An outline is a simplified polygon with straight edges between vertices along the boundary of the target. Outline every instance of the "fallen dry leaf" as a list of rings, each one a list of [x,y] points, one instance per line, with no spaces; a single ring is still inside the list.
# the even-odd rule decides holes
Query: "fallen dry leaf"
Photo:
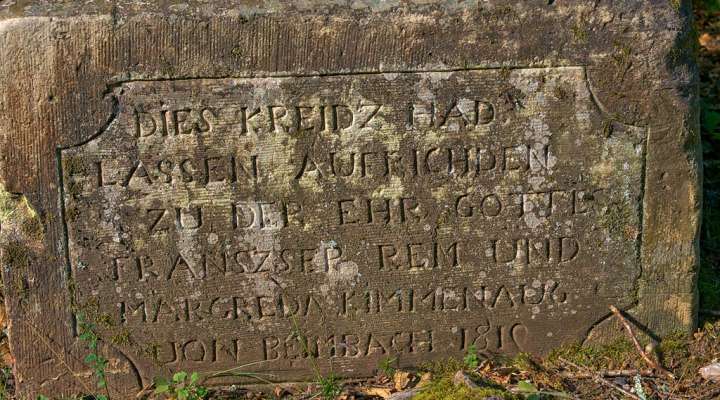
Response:
[[[286,394],[288,394],[288,392],[283,388],[279,386],[276,386],[273,391],[276,398],[280,398]]]
[[[381,397],[382,399],[386,399],[390,397],[391,393],[390,389],[383,387],[360,387],[355,390],[356,392],[365,396],[370,396]]]
[[[420,376],[419,382],[417,383],[416,387],[420,388],[426,385],[432,381],[432,373],[428,372],[426,372]]]
[[[699,38],[699,42],[702,47],[711,52],[720,51],[720,37],[711,35],[708,33],[703,33]]]
[[[714,382],[720,381],[720,363],[716,362],[705,366],[699,369],[699,372],[702,377],[707,380],[716,381]]]
[[[4,305],[3,298],[4,297],[0,296],[0,330],[5,330],[7,327],[7,317],[6,310]]]
[[[408,372],[404,371],[395,371],[393,378],[394,386],[397,391],[401,391],[408,387],[412,379],[412,375]]]

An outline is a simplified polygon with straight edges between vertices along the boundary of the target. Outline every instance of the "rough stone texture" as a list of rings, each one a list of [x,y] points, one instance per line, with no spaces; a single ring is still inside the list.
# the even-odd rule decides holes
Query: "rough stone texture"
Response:
[[[248,370],[275,374],[278,380],[308,379],[316,368],[349,376],[371,375],[381,359],[396,356],[402,365],[463,354],[471,344],[486,352],[545,352],[561,343],[605,338],[616,334],[607,305],[622,307],[654,337],[694,327],[700,175],[695,87],[687,4],[670,1],[488,1],[476,2],[171,2],[0,2],[0,209],[2,263],[16,372],[22,395],[74,393],[92,389],[86,344],[77,338],[79,316],[94,323],[107,358],[111,392],[131,397],[156,376],[179,370],[212,372],[252,363]]]

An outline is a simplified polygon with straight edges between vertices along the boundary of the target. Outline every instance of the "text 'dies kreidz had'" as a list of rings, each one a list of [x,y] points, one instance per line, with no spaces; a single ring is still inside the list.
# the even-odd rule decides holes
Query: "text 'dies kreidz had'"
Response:
[[[126,335],[145,358],[172,369],[215,370],[260,360],[259,370],[281,370],[313,359],[323,367],[335,362],[359,374],[369,373],[378,359],[391,356],[413,361],[464,354],[470,346],[492,352],[544,351],[585,334],[607,311],[607,304],[628,306],[640,268],[638,264],[646,132],[632,127],[608,136],[608,121],[593,100],[583,67],[264,78],[133,81],[119,84],[113,93],[118,112],[103,131],[84,143],[60,150],[62,197],[73,298],[79,308],[93,308],[110,322],[104,328],[111,337]]]

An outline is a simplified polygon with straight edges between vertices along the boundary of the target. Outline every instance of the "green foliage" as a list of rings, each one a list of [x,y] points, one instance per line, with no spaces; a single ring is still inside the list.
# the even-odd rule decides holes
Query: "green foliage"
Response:
[[[720,126],[720,113],[710,108],[706,105],[703,105],[701,112],[701,118],[702,128],[711,138],[716,140],[720,139],[720,133],[717,128]]]
[[[0,370],[0,400],[8,400],[12,399],[12,395],[8,393],[8,386],[7,388],[8,381],[12,375],[12,370],[8,367],[2,367]]]
[[[707,11],[714,12],[720,12],[720,0],[698,0]]]
[[[470,345],[468,349],[466,354],[463,359],[464,365],[468,370],[474,370],[478,368],[480,362],[480,358],[479,358],[477,349],[475,345]]]
[[[716,69],[718,64],[716,58],[708,52],[701,52],[701,93],[702,99],[700,104],[701,112],[701,131],[703,154],[703,213],[701,245],[701,259],[698,284],[701,309],[720,310],[720,165],[720,100],[717,81],[713,73]],[[695,0],[695,6],[699,16],[700,30],[712,34],[718,30],[717,18],[712,14],[720,12],[720,0]]]
[[[205,399],[208,394],[208,389],[199,384],[200,376],[196,371],[190,374],[182,371],[174,374],[171,380],[160,378],[156,378],[155,383],[155,394],[161,394],[179,400],[198,400]]]
[[[388,357],[381,360],[378,366],[378,370],[383,374],[388,377],[392,377],[395,373],[395,369],[393,365],[397,360],[397,358],[392,357]]]
[[[330,400],[334,399],[339,396],[342,391],[342,386],[340,378],[336,374],[331,373],[326,376],[320,376],[318,379],[318,384],[320,388],[320,396],[326,400]]]
[[[307,345],[307,339],[300,328],[296,320],[293,316],[292,320],[293,324],[293,335],[296,340],[298,340],[304,354],[308,355],[317,383],[320,388],[320,392],[319,395],[326,399],[333,399],[341,393],[342,389],[342,383],[340,377],[331,372],[329,375],[322,375],[317,363],[317,354],[311,352]]]
[[[702,251],[698,285],[700,296],[700,309],[720,309],[720,277],[717,266],[720,261],[720,193],[718,189],[720,173],[720,160],[718,156],[720,149],[720,112],[707,102],[703,101],[701,107],[701,122],[704,158],[704,204],[702,230]],[[720,0],[716,0],[719,4]]]
[[[720,277],[713,266],[707,260],[703,260],[700,267],[698,285],[699,291],[701,295],[700,302],[700,308],[703,309],[720,310]]]
[[[109,396],[109,391],[107,386],[106,369],[108,361],[100,354],[98,349],[99,337],[96,332],[96,325],[86,318],[84,313],[78,313],[77,318],[79,334],[79,339],[86,343],[87,348],[91,352],[85,356],[84,361],[92,370],[96,380],[96,386],[100,389],[105,389],[106,395],[98,395],[94,396],[96,400],[108,400]]]
[[[522,394],[526,395],[527,400],[540,400],[539,390],[535,385],[530,382],[525,380],[526,381],[520,381],[517,386],[518,391]]]

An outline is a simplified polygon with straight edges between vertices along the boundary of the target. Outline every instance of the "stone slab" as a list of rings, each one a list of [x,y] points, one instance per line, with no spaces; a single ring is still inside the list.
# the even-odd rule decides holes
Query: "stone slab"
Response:
[[[487,353],[546,352],[565,343],[606,339],[619,333],[607,310],[610,303],[624,309],[654,337],[692,329],[695,319],[699,180],[695,67],[687,53],[689,4],[626,2],[622,5],[580,1],[376,3],[333,4],[326,2],[276,4],[95,2],[82,7],[33,1],[0,3],[0,181],[3,185],[0,238],[11,342],[21,392],[28,395],[87,392],[94,384],[83,359],[89,350],[78,334],[87,320],[94,324],[108,365],[110,392],[131,397],[157,377],[181,370],[211,374],[243,365],[281,381],[312,379],[316,370],[354,377],[372,376],[381,360],[394,357],[402,367],[464,354],[471,346]],[[214,385],[243,381],[217,377]]]

